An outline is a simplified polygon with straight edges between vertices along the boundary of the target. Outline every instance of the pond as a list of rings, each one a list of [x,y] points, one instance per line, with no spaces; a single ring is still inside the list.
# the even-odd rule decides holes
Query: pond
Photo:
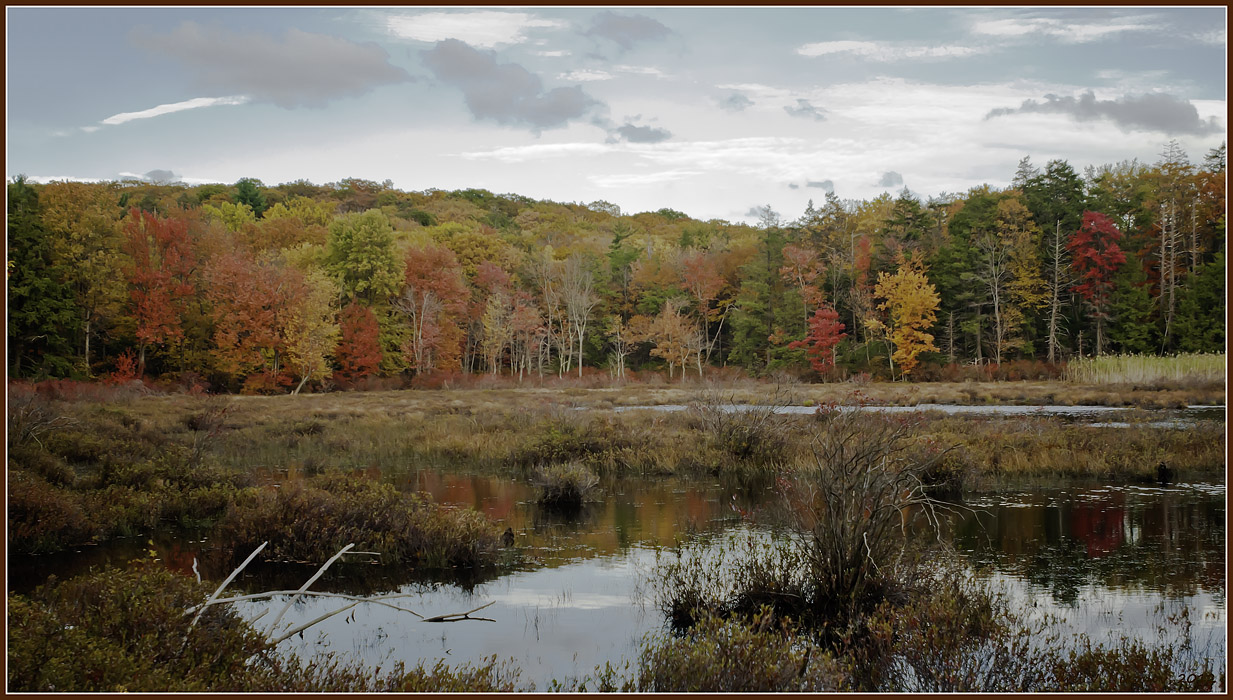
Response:
[[[504,478],[410,471],[386,476],[405,488],[428,491],[439,501],[479,509],[514,530],[520,561],[509,569],[463,581],[444,576],[426,579],[385,567],[352,565],[326,575],[313,589],[360,594],[403,593],[399,604],[424,616],[459,613],[491,603],[476,615],[492,620],[428,624],[409,614],[368,603],[324,622],[279,647],[306,657],[325,650],[378,667],[396,661],[457,664],[491,657],[512,658],[526,680],[545,690],[549,682],[587,674],[607,662],[634,661],[641,638],[664,628],[647,581],[659,555],[681,540],[702,536],[741,536],[759,528],[740,516],[758,505],[717,484],[633,481],[607,485],[602,500],[572,518],[549,514],[536,507],[531,486]],[[1195,481],[1167,486],[1071,484],[975,496],[965,504],[971,508],[948,527],[953,543],[977,572],[1034,615],[1052,613],[1097,638],[1120,631],[1145,635],[1162,616],[1185,609],[1195,625],[1195,638],[1223,663],[1226,641],[1225,484]],[[25,589],[59,566],[77,568],[83,561],[120,563],[147,550],[145,540],[116,546],[90,548],[75,556],[10,559],[11,589]],[[248,571],[232,588],[250,592],[298,588],[316,568],[281,565]],[[155,539],[155,549],[170,566],[188,571],[203,542]],[[339,606],[336,600],[312,599],[295,604],[283,623],[309,621]],[[253,619],[283,600],[239,604],[238,611]],[[206,572],[218,581],[228,572]]]

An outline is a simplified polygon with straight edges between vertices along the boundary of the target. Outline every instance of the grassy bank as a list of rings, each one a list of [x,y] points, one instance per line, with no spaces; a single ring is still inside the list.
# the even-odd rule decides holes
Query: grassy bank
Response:
[[[226,518],[247,520],[250,535],[224,540],[239,549],[251,545],[259,527],[275,526],[274,512],[330,512],[346,518],[348,499],[384,504],[395,493],[345,492],[346,479],[330,481],[335,500],[327,503],[318,491],[283,491],[306,501],[297,505],[281,502],[263,487],[301,475],[362,472],[374,479],[416,468],[496,473],[530,481],[552,482],[547,476],[567,469],[583,480],[666,476],[734,479],[738,484],[763,485],[778,473],[799,463],[811,441],[817,417],[774,415],[774,404],[819,405],[825,400],[865,400],[873,403],[1063,401],[1065,391],[1090,403],[1128,395],[1109,388],[1078,388],[1057,383],[1013,385],[874,385],[854,399],[852,386],[737,383],[720,390],[632,387],[623,389],[414,391],[271,397],[129,396],[69,401],[10,390],[9,501],[10,547],[17,552],[53,551],[77,544],[151,532],[154,527],[215,528]],[[929,414],[911,416],[913,443],[920,453],[949,448],[928,478],[953,490],[995,488],[1006,479],[1070,477],[1149,482],[1162,461],[1182,480],[1224,472],[1224,426],[1209,423],[1193,429],[1157,428],[1146,413],[1131,415],[1132,428],[1093,428],[1045,418],[968,418]],[[416,528],[449,537],[478,537],[477,524],[459,524],[459,515],[400,494],[407,500],[405,522],[370,522],[367,527],[391,534],[426,513],[439,514],[443,524]],[[611,408],[660,403],[690,403],[688,411],[615,411]],[[1140,392],[1152,402],[1186,404],[1199,396],[1176,397],[1173,389]],[[718,409],[722,402],[755,403],[755,409],[732,414]],[[433,545],[415,558],[437,562],[450,547]]]

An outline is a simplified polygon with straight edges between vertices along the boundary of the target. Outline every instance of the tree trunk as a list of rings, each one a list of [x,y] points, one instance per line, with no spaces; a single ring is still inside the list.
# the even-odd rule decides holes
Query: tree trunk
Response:
[[[87,377],[92,376],[90,358],[90,341],[92,320],[88,312],[84,321],[84,357],[85,369]],[[140,366],[144,369],[144,346],[142,349],[142,361]]]
[[[292,393],[292,395],[298,395],[303,387],[309,379],[311,375],[311,371],[303,376],[300,382]]]

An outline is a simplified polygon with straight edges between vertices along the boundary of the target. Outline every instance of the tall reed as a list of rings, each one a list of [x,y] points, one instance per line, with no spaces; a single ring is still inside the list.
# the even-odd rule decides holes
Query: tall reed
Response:
[[[1225,353],[1214,354],[1181,354],[1170,356],[1130,355],[1106,355],[1072,361],[1067,367],[1066,377],[1070,382],[1095,384],[1131,384],[1150,385],[1168,382],[1186,383],[1225,382]]]

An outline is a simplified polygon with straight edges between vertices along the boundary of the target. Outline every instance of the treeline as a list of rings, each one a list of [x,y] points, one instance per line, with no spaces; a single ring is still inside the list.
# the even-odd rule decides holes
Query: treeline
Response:
[[[154,184],[142,181],[32,184],[20,176],[8,183],[8,357],[10,376],[129,379],[156,376],[224,390],[287,391],[310,385],[350,386],[379,377],[489,372],[525,377],[666,368],[671,376],[731,365],[756,374],[781,369],[836,375],[861,372],[896,378],[953,363],[1061,362],[1077,355],[1222,351],[1225,337],[1225,146],[1213,150],[1197,165],[1172,141],[1153,166],[1131,161],[1076,171],[1064,160],[1038,167],[1024,157],[1009,189],[984,187],[922,200],[908,191],[864,201],[843,200],[832,194],[790,222],[766,206],[757,226],[696,220],[671,209],[628,215],[610,203],[562,204],[479,190],[402,192],[385,183],[354,179],[323,185],[300,181],[270,187],[249,178],[230,185]]]

